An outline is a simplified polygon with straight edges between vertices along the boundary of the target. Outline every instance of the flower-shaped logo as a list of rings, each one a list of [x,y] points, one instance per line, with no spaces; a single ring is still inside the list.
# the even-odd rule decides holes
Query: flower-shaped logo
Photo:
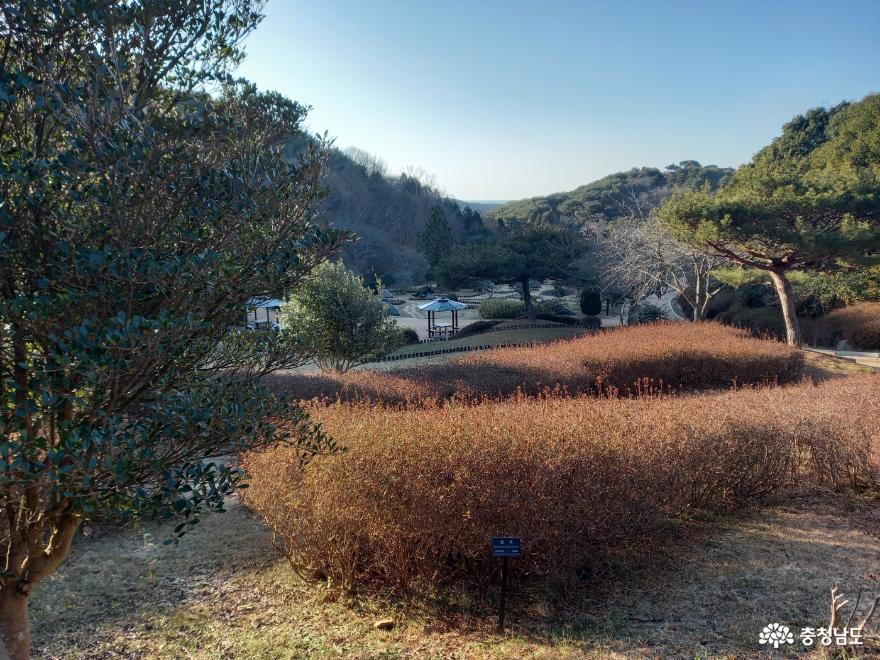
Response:
[[[788,626],[777,623],[771,623],[764,627],[759,636],[759,643],[763,645],[766,644],[771,646],[777,650],[781,644],[794,644],[794,637]]]

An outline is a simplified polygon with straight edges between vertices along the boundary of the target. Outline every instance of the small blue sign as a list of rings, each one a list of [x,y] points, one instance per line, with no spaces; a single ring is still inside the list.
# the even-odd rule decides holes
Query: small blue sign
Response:
[[[492,537],[492,555],[496,557],[521,557],[521,537]]]

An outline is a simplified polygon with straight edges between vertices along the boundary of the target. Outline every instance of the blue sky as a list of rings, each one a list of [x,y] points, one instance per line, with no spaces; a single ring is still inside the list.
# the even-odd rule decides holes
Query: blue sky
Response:
[[[332,135],[340,148],[355,146],[382,157],[394,172],[417,166],[433,175],[442,191],[462,199],[513,199],[571,189],[612,172],[643,165],[658,166],[685,159],[730,166],[740,165],[770,140],[791,117],[811,107],[858,99],[880,88],[880,0],[766,0],[762,2],[695,0],[595,1],[439,0],[269,0],[263,24],[247,40],[248,58],[236,73],[312,107],[307,128]]]

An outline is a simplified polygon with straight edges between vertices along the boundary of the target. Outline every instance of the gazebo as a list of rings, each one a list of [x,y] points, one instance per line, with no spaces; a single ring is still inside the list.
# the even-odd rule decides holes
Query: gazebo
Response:
[[[422,310],[427,311],[428,331],[428,335],[429,339],[439,338],[442,339],[448,339],[454,336],[459,329],[458,320],[458,311],[462,309],[466,309],[468,305],[442,297],[418,306]],[[447,312],[451,312],[451,322],[436,322],[436,312]]]
[[[246,303],[246,326],[250,329],[264,329],[271,330],[277,328],[279,321],[278,317],[280,308],[283,304],[283,300],[262,296],[250,298]],[[261,320],[260,316],[265,316]]]

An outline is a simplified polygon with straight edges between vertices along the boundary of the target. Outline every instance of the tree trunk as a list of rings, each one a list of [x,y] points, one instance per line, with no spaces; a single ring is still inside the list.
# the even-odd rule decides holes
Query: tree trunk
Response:
[[[708,310],[709,300],[708,296],[706,296],[699,305],[694,308],[694,322],[700,322],[705,320],[707,315]]]
[[[696,292],[693,309],[693,321],[698,322],[705,321],[711,296],[709,288],[708,276],[698,275],[696,279]]]
[[[521,282],[523,291],[523,299],[525,306],[525,311],[528,319],[535,320],[535,314],[532,303],[531,298],[529,284],[530,279],[527,275],[521,278]]]
[[[803,345],[800,326],[796,314],[793,291],[790,283],[783,270],[771,270],[769,272],[778,296],[786,327],[786,339],[788,344],[799,347]]]
[[[31,641],[28,613],[28,596],[20,592],[14,580],[0,591],[0,660],[28,660],[30,655]]]

